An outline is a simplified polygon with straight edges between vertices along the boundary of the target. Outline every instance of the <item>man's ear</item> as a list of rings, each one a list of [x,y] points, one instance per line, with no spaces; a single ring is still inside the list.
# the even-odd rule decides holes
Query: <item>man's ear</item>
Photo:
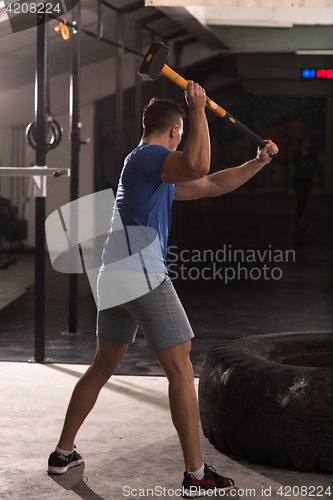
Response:
[[[170,136],[171,138],[175,137],[176,131],[177,133],[178,125],[174,125],[170,130]]]

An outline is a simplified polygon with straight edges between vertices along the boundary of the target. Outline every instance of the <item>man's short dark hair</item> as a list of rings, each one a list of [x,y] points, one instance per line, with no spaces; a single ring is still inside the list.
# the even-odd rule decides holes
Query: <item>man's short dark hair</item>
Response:
[[[144,130],[144,134],[148,136],[152,134],[164,134],[174,125],[181,119],[185,119],[186,114],[179,104],[169,99],[160,99],[152,98],[147,106],[146,105],[143,111],[143,117],[142,122]]]

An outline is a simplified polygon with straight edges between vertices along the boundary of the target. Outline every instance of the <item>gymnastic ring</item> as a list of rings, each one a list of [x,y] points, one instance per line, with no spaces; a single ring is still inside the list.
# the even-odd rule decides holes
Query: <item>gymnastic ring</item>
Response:
[[[202,367],[199,383],[199,403],[201,423],[204,434],[219,451],[245,457],[255,462],[268,462],[276,466],[285,467],[292,465],[300,469],[310,469],[318,467],[325,471],[333,471],[333,429],[332,425],[333,409],[332,405],[333,385],[332,361],[333,357],[333,331],[324,332],[298,332],[250,336],[235,340],[227,341],[209,351]]]
[[[51,142],[47,144],[47,149],[50,150],[55,149],[60,143],[62,139],[62,136],[63,132],[62,128],[57,121],[53,119],[50,123],[49,121],[53,134],[53,142],[51,137]]]
[[[61,127],[57,121],[53,119],[52,121],[47,121],[48,125],[51,129],[52,135],[50,142],[46,144],[47,150],[51,150],[56,148],[60,143],[62,139],[62,135],[63,131]],[[35,150],[36,148],[36,142],[35,133],[36,135],[37,122],[35,121],[29,124],[26,129],[26,139],[30,146]]]

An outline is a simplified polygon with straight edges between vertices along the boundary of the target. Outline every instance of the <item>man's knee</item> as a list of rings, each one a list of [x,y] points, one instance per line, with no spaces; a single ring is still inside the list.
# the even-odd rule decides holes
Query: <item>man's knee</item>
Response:
[[[179,378],[191,380],[194,378],[193,368],[190,359],[189,355],[190,349],[190,344],[183,343],[185,345],[179,344],[171,347],[160,351],[155,351],[155,354],[163,369],[169,381],[179,379]]]
[[[127,345],[116,344],[112,344],[98,339],[96,354],[92,364],[92,368],[106,378],[110,378],[116,368],[123,358],[127,349]]]

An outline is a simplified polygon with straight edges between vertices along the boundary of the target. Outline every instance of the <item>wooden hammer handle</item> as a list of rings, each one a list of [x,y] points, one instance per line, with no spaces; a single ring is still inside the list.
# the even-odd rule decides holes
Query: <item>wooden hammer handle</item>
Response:
[[[168,66],[169,65],[164,65],[163,69],[162,69],[161,73],[177,85],[184,90],[187,90],[188,85],[188,81],[186,80]],[[227,112],[213,101],[210,98],[206,97],[206,106],[210,109],[216,114],[222,118],[226,116]]]
[[[261,148],[263,148],[266,143],[258,136],[217,104],[208,97],[206,97],[206,106],[212,111],[231,125]],[[176,84],[178,86],[184,90],[187,90],[188,85],[188,81],[186,80],[168,66],[166,63],[162,69],[161,73]]]

